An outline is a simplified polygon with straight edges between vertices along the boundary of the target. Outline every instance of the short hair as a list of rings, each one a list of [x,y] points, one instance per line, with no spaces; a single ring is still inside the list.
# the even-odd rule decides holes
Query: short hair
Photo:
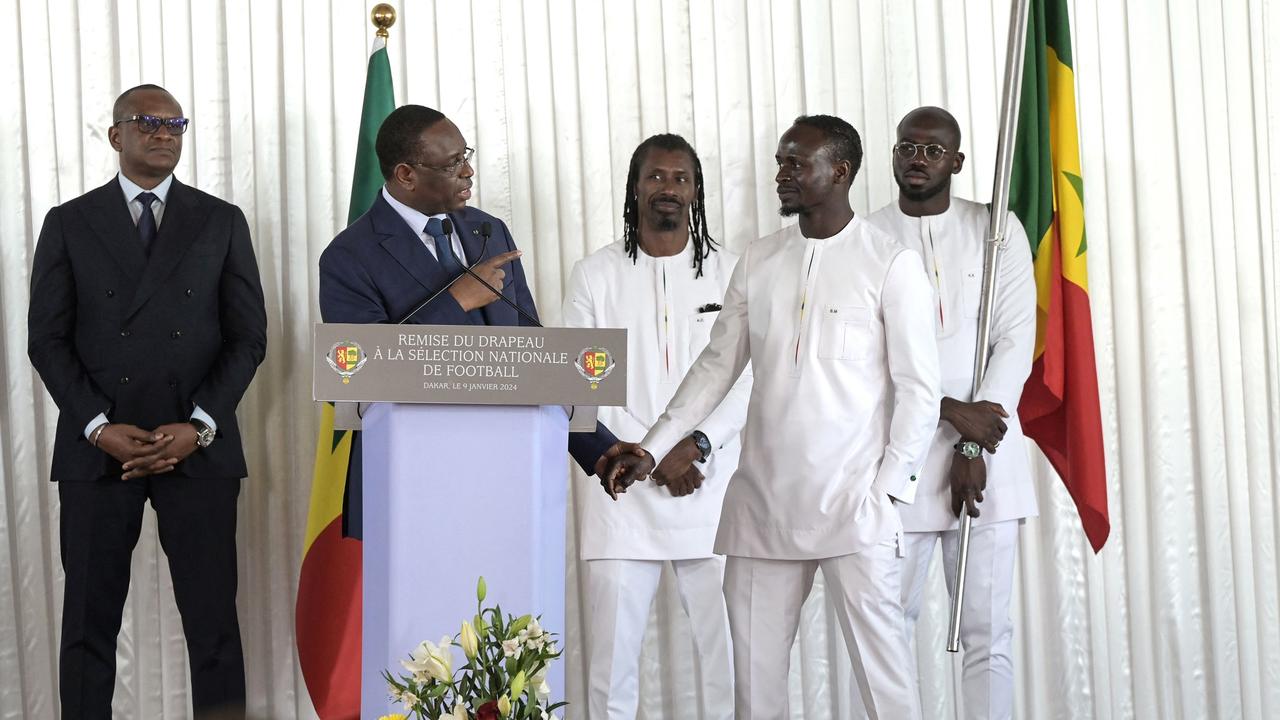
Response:
[[[165,88],[154,84],[142,84],[126,90],[118,96],[113,105],[112,116],[113,125],[125,119],[126,112],[130,107],[131,96],[136,93],[146,91],[159,91],[172,96]]]
[[[415,160],[419,151],[419,144],[421,133],[428,128],[445,119],[445,115],[439,111],[425,106],[409,104],[399,107],[392,111],[383,122],[378,131],[375,142],[375,148],[383,178],[389,180],[395,167],[399,164]]]
[[[909,121],[922,117],[930,117],[940,121],[948,131],[954,133],[954,147],[950,150],[958,150],[962,144],[962,133],[958,121],[947,109],[935,106],[923,106],[914,109],[907,113],[899,122],[896,128],[897,135],[902,136],[902,126]]]
[[[851,181],[859,172],[863,156],[863,151],[860,136],[856,129],[846,121],[838,117],[830,115],[802,115],[795,119],[794,124],[811,127],[822,131],[828,138],[828,146],[835,161],[849,161],[852,171]]]
[[[703,275],[703,259],[712,252],[716,251],[716,242],[709,233],[705,213],[705,197],[702,165],[694,148],[681,135],[666,133],[652,136],[643,141],[634,151],[630,162],[624,201],[624,250],[636,263],[639,241],[639,207],[636,192],[640,169],[651,149],[685,152],[693,163],[696,195],[689,211],[690,227],[694,250],[693,266],[695,270],[695,278]]]

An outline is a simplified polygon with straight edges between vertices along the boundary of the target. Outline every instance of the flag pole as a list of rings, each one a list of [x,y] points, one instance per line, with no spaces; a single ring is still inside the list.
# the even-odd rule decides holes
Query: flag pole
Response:
[[[1025,52],[1028,0],[1012,0],[1002,101],[988,237],[984,250],[983,278],[971,398],[976,398],[984,378],[990,352],[989,342],[993,309],[996,296],[1000,253],[1005,243],[1014,145],[1016,136]],[[946,648],[948,652],[958,652],[960,648],[960,623],[965,587],[972,519],[962,505],[960,524],[960,541],[955,570]]]

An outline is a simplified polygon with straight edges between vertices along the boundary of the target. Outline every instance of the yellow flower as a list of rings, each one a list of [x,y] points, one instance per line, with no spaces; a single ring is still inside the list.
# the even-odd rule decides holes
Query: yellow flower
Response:
[[[408,720],[406,715],[398,713],[382,715],[378,720]]]
[[[511,701],[508,696],[504,694],[498,701],[498,709],[501,716],[506,717],[510,715],[512,707]]]

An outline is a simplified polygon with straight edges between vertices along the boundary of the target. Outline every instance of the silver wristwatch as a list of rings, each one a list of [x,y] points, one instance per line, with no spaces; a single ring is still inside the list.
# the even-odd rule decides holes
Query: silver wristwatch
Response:
[[[188,421],[197,432],[196,445],[200,448],[206,448],[210,446],[214,440],[215,436],[215,431],[205,423],[198,419],[193,418]]]
[[[979,458],[982,453],[982,448],[977,442],[971,441],[962,441],[955,444],[954,448],[958,453],[967,459],[972,460]]]

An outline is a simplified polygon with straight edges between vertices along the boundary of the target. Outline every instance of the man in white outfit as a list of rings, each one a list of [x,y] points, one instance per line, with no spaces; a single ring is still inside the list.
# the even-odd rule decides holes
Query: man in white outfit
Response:
[[[933,293],[918,256],[853,214],[848,195],[863,154],[857,132],[839,117],[803,116],[779,139],[776,181],[783,216],[799,216],[799,222],[751,245],[736,267],[709,342],[662,415],[638,446],[620,443],[611,448],[604,481],[615,494],[643,476],[720,404],[750,360],[754,376],[739,465],[726,494],[714,550],[727,556],[725,586],[734,652],[736,717],[750,720],[789,718],[787,683],[790,651],[816,570],[820,567],[845,640],[863,703],[873,718],[899,720],[919,716],[900,596],[900,521],[894,503],[913,500],[916,472],[938,421],[939,368],[932,330]]]
[[[907,557],[901,593],[911,634],[919,617],[930,560],[940,541],[948,589],[951,593],[959,541],[958,519],[962,509],[974,516],[960,632],[963,649],[962,701],[964,718],[1010,718],[1013,704],[1012,625],[1009,611],[1017,536],[1022,519],[1036,515],[1037,506],[1016,408],[1032,363],[1036,329],[1035,288],[1029,242],[1017,217],[1009,216],[989,339],[989,360],[983,383],[975,397],[972,393],[985,244],[989,229],[988,207],[950,196],[951,176],[961,171],[965,157],[960,151],[961,132],[953,116],[942,108],[922,107],[907,114],[900,123],[894,153],[894,177],[901,191],[898,200],[873,214],[868,221],[919,253],[938,298],[933,313],[939,355],[948,359],[942,374],[941,418],[921,474],[915,504],[901,507]]]
[[[731,654],[723,590],[723,560],[712,552],[725,490],[737,463],[750,386],[750,374],[745,372],[716,409],[680,440],[654,473],[655,482],[638,487],[626,503],[616,503],[593,482],[575,488],[586,594],[587,717],[593,720],[634,720],[637,713],[639,659],[649,613],[665,562],[671,562],[683,608],[689,616],[700,679],[701,718],[722,719],[733,716]],[[621,440],[637,442],[648,432],[707,343],[737,257],[717,248],[707,229],[701,165],[693,148],[677,134],[650,136],[633,153],[626,185],[623,238],[579,261],[572,271],[563,312],[565,326],[628,329],[628,406],[601,408],[601,419]]]

